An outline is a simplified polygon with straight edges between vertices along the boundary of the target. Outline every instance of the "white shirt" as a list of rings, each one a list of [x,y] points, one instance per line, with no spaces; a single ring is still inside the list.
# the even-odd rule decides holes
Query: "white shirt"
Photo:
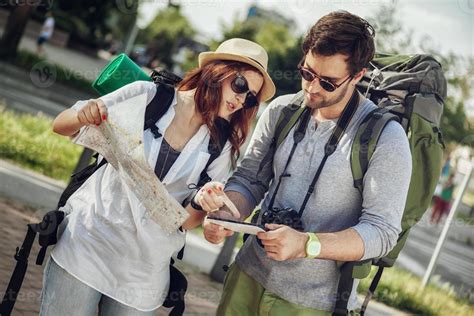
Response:
[[[54,28],[55,22],[55,21],[53,17],[48,17],[43,24],[40,36],[44,37],[44,38],[48,39],[52,36]]]
[[[133,211],[142,206],[136,198],[131,198],[125,193],[125,188],[117,172],[109,163],[98,170],[71,196],[62,210],[67,213],[67,225],[59,241],[51,253],[58,265],[87,285],[124,304],[142,311],[151,311],[161,306],[168,292],[169,280],[169,265],[171,256],[183,247],[185,240],[185,233],[178,231],[168,236],[159,225],[151,220],[144,220],[142,216],[134,216]],[[198,182],[200,174],[210,157],[207,149],[210,136],[206,125],[204,124],[185,146],[180,155],[163,180],[168,192],[181,203],[192,191],[187,188],[189,184]],[[108,108],[118,102],[143,93],[147,93],[147,104],[151,101],[156,92],[155,84],[150,82],[137,81],[101,98]],[[209,167],[207,172],[211,178],[217,181],[225,181],[230,174],[231,167],[230,152],[231,147],[228,141],[222,153]],[[145,130],[143,138],[144,142],[145,156],[153,170],[163,138],[155,139],[150,130]],[[175,114],[176,94],[171,107],[156,125],[163,136]],[[77,110],[85,105],[88,101],[79,101],[72,107]]]

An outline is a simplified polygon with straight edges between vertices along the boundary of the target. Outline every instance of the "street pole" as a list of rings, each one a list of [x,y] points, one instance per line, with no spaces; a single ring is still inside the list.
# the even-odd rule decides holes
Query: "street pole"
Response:
[[[460,203],[469,182],[470,178],[472,174],[473,164],[472,160],[471,160],[468,167],[461,185],[460,190],[456,197],[454,204],[452,206],[440,236],[429,264],[422,281],[422,288],[424,288],[428,283],[430,279],[437,262],[441,249],[444,243],[449,229],[452,221]]]
[[[133,51],[133,47],[135,43],[139,30],[139,28],[137,24],[138,12],[140,4],[140,2],[138,1],[133,1],[133,8],[130,10],[132,11],[134,15],[131,24],[131,28],[127,34],[126,33],[126,37],[124,41],[124,53],[128,55]]]
[[[230,264],[234,250],[236,244],[239,237],[239,233],[235,233],[230,237],[226,238],[225,242],[214,264],[210,274],[212,280],[223,283],[227,270],[224,270],[224,266],[228,266]]]
[[[136,23],[136,18],[135,18],[133,26],[127,37],[125,44],[124,53],[128,55],[133,51],[133,47],[135,43],[139,30],[139,28],[137,24]]]

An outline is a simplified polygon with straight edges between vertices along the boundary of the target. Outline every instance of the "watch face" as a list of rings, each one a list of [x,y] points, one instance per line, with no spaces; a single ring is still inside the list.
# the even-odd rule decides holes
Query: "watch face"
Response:
[[[319,242],[316,242],[312,241],[314,242],[310,242],[308,246],[308,251],[309,255],[313,256],[317,256],[319,254],[321,246]]]

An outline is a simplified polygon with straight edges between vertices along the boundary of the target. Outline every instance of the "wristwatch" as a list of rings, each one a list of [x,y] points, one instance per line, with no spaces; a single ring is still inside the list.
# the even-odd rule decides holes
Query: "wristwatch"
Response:
[[[319,240],[319,239],[315,233],[307,233],[308,237],[309,237],[306,243],[306,248],[305,246],[306,254],[306,258],[314,259],[315,258],[320,255],[321,249],[321,244]]]

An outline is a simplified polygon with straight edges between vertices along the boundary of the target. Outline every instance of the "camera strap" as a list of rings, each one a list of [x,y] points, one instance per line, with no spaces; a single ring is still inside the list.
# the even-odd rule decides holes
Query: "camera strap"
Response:
[[[299,121],[294,133],[293,138],[294,138],[294,142],[289,156],[283,171],[281,175],[279,176],[279,180],[269,204],[269,209],[272,209],[277,194],[283,178],[292,176],[286,172],[287,169],[293,156],[297,146],[301,141],[304,137],[309,120],[311,116],[311,108],[305,108],[299,119]]]
[[[332,134],[325,146],[325,154],[310,185],[307,193],[299,211],[299,216],[301,217],[310,197],[314,190],[316,183],[319,178],[323,168],[327,160],[335,151],[356,110],[359,100],[359,95],[357,90],[354,90],[353,94],[351,98],[340,117]]]
[[[319,166],[306,194],[305,198],[298,213],[300,218],[313,192],[318,179],[327,160],[335,151],[356,110],[359,100],[359,94],[355,89],[347,105],[344,109],[331,136],[325,146],[325,154]],[[307,107],[302,115],[294,133],[294,143],[283,171],[279,178],[279,180],[269,204],[269,209],[272,209],[277,194],[283,178],[291,176],[287,173],[287,169],[298,145],[305,136],[306,130],[311,114],[311,110]]]

